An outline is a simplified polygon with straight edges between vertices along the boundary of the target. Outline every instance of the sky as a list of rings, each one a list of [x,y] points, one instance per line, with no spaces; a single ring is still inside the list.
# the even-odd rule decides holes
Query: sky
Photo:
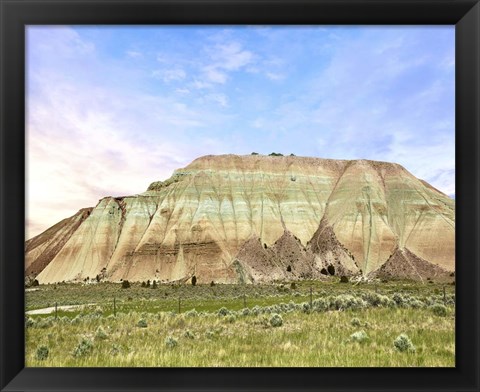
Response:
[[[26,128],[27,132],[26,155],[26,237],[30,238],[84,207],[95,206],[101,197],[139,194],[152,182],[167,179],[175,169],[183,167],[199,156],[211,154],[281,153],[335,159],[368,159],[400,163],[412,173],[454,198],[455,192],[454,70],[455,66],[454,26],[83,26],[28,26],[26,34]]]

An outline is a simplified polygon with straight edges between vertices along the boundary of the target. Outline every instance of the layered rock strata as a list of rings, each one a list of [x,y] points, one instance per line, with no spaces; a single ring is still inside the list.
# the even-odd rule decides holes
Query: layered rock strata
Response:
[[[37,274],[38,282],[80,281],[98,276],[110,281],[131,280],[183,281],[195,275],[199,283],[220,282],[264,282],[279,280],[323,278],[328,265],[333,266],[338,275],[372,274],[388,262],[393,262],[398,252],[414,256],[432,265],[436,275],[441,271],[453,272],[455,261],[455,205],[452,199],[414,176],[398,164],[361,160],[350,161],[313,158],[253,155],[249,156],[224,155],[200,157],[184,168],[177,170],[168,181],[152,183],[146,192],[133,196],[104,198],[92,209],[65,220],[26,243],[26,271]]]

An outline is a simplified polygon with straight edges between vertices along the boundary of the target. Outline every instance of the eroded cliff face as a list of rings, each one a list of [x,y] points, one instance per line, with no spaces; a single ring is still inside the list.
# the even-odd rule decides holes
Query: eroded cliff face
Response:
[[[52,228],[29,241],[26,250],[27,266],[42,265],[44,269],[36,271],[39,282],[78,281],[99,276],[103,279],[115,281],[122,279],[133,280],[185,281],[195,275],[199,283],[218,282],[251,282],[324,277],[322,270],[332,264],[338,273],[350,275],[374,273],[399,249],[406,249],[424,261],[447,271],[454,271],[454,201],[412,175],[399,165],[365,160],[348,161],[295,157],[245,156],[225,155],[200,157],[183,169],[178,169],[168,181],[152,183],[146,192],[133,196],[103,198],[85,219],[70,218],[79,225],[65,225],[52,232]],[[54,238],[58,238],[54,250],[43,264],[36,261],[43,252],[41,246]]]

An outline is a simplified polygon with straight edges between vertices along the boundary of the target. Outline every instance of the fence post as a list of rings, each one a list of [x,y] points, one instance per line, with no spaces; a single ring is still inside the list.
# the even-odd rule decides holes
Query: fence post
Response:
[[[55,302],[55,319],[57,319],[57,302]]]
[[[313,290],[311,286],[310,288],[310,312],[312,312],[313,308]]]
[[[447,303],[446,295],[446,292],[445,285],[443,285],[443,297],[445,307]]]
[[[179,295],[178,300],[178,312],[180,315],[181,311],[181,298]]]
[[[114,310],[113,308],[114,312],[114,317],[116,317],[116,299],[114,296],[113,303],[114,307],[113,305]]]

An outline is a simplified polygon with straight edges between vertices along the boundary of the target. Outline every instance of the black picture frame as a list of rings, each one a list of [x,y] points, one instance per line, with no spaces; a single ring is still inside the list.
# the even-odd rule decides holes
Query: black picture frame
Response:
[[[478,0],[249,0],[139,0],[0,0],[1,24],[1,59],[0,208],[1,328],[0,387],[2,391],[50,391],[204,390],[208,391],[239,390],[251,391],[262,390],[393,391],[479,391],[479,283],[479,205],[480,57],[480,5]],[[147,368],[24,368],[24,285],[25,175],[25,26],[36,24],[342,24],[418,25],[447,24],[456,26],[456,321],[456,368],[384,368],[302,368],[298,369],[252,368],[193,369]]]

